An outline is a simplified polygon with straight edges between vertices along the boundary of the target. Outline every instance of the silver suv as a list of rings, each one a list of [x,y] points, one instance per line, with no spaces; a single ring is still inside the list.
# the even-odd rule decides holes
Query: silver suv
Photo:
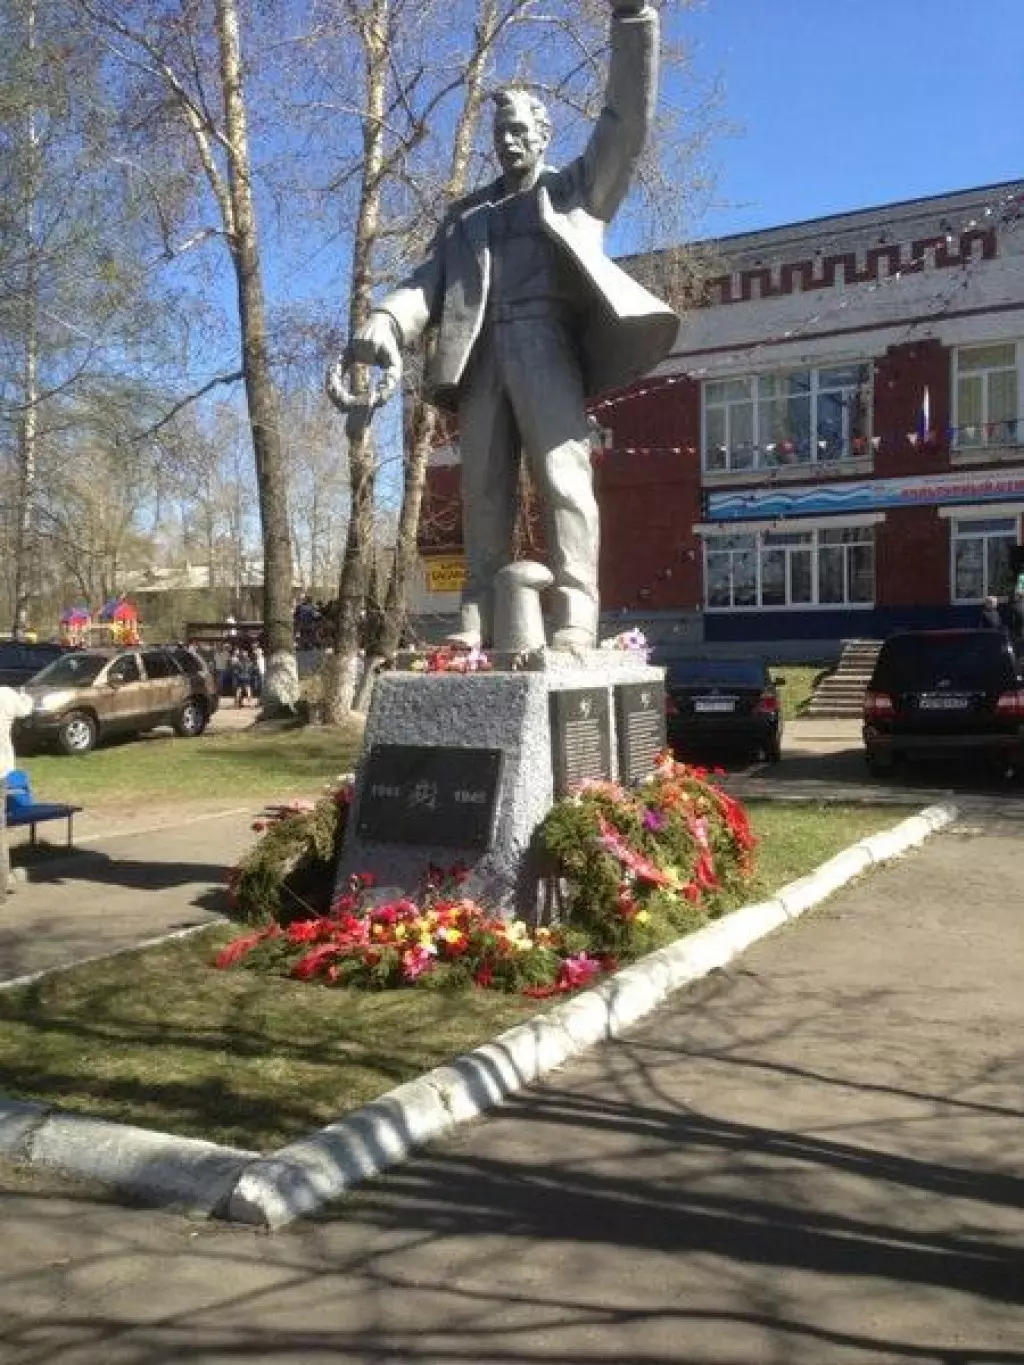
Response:
[[[109,734],[139,733],[168,723],[183,737],[201,736],[219,703],[218,689],[209,667],[194,651],[181,647],[135,647],[116,649],[90,649],[70,652],[39,671],[25,688],[33,700],[33,713],[18,723],[15,735],[23,742],[55,742],[68,755],[84,754]]]

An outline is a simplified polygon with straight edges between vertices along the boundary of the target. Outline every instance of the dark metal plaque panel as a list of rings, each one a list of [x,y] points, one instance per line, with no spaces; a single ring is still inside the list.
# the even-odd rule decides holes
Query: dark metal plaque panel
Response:
[[[620,780],[626,785],[642,781],[653,772],[656,755],[666,747],[665,690],[663,680],[618,685],[615,690],[616,722]]]
[[[490,845],[500,789],[502,750],[494,749],[376,744],[370,748],[363,779],[357,823],[358,837],[371,841],[484,850]]]
[[[603,687],[552,692],[550,697],[553,771],[555,796],[561,796],[585,779],[607,779],[611,777],[611,730],[608,692]]]

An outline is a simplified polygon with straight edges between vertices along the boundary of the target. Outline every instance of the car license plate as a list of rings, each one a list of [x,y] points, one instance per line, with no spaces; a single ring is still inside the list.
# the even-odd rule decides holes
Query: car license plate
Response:
[[[732,713],[735,709],[735,700],[731,698],[706,698],[694,700],[694,711],[700,713]]]
[[[919,705],[921,710],[946,711],[956,711],[965,710],[969,707],[970,701],[969,697],[943,694],[921,694]]]

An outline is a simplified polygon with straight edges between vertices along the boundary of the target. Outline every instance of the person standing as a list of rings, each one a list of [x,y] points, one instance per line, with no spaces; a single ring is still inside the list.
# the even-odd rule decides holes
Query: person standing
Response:
[[[255,695],[257,699],[261,699],[264,690],[266,667],[265,654],[261,644],[257,639],[252,648],[255,670]]]
[[[377,366],[383,373],[378,398],[399,388],[402,351],[430,332],[425,394],[436,405],[458,414],[466,574],[460,629],[453,641],[468,647],[492,644],[494,575],[512,561],[521,457],[525,455],[540,494],[551,573],[551,644],[558,649],[590,648],[597,642],[599,516],[592,481],[588,400],[628,384],[654,367],[670,351],[678,332],[679,318],[610,259],[603,250],[603,232],[625,197],[654,117],[659,45],[659,13],[643,0],[612,0],[609,65],[604,106],[582,154],[561,171],[544,164],[552,126],[542,102],[517,86],[495,94],[494,146],[501,178],[451,205],[423,264],[376,306],[328,377],[328,396],[346,411],[346,371],[351,364]]]
[[[993,596],[986,596],[983,602],[979,624],[980,628],[985,629],[1002,630],[1007,629],[1001,615],[997,598]]]
[[[11,734],[14,720],[30,715],[32,708],[32,698],[23,690],[0,685],[0,900],[5,899],[10,887],[10,865],[6,818],[7,776],[15,767],[15,757]]]

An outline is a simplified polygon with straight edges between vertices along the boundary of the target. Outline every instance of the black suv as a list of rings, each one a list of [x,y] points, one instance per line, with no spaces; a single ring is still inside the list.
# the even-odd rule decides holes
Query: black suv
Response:
[[[1009,766],[1019,766],[1024,755],[1024,684],[1012,643],[1004,632],[996,630],[905,631],[889,637],[882,645],[863,704],[863,737],[868,765],[874,772],[891,768],[894,762],[912,755],[975,752],[980,755],[999,758]]]

